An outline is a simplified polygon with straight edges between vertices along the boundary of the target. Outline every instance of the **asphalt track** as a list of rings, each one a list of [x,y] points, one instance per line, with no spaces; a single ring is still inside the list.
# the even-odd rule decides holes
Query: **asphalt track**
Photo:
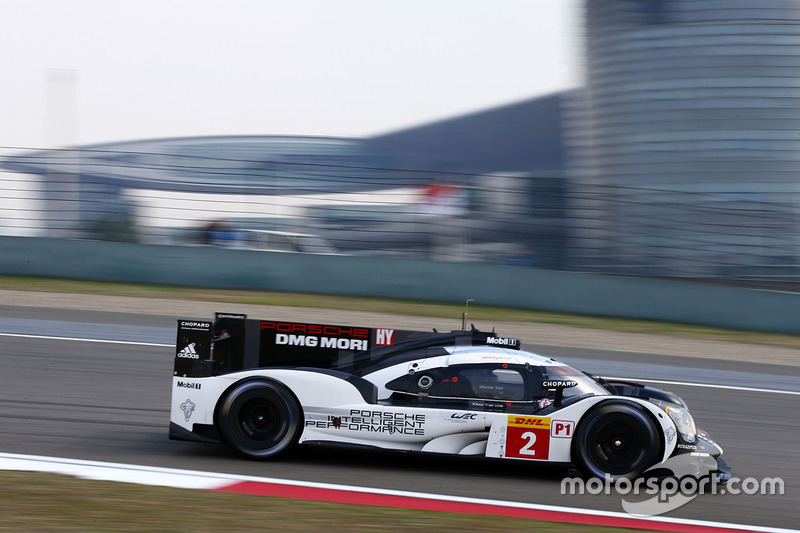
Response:
[[[179,442],[167,440],[175,318],[168,315],[81,311],[0,305],[0,452],[41,455],[349,485],[616,511],[622,511],[620,495],[560,495],[560,484],[566,470],[557,466],[322,447],[301,447],[294,456],[275,462],[244,461],[223,446]],[[785,495],[702,495],[665,516],[795,529],[800,522],[800,446],[800,394],[800,370],[800,366],[748,362],[726,361],[608,350],[525,344],[526,348],[578,364],[584,369],[615,376],[714,384],[730,388],[715,388],[681,385],[667,387],[686,399],[698,423],[725,448],[725,458],[738,478],[780,477],[785,481]],[[64,340],[42,336],[79,338],[84,340]],[[310,314],[306,320],[320,321]]]

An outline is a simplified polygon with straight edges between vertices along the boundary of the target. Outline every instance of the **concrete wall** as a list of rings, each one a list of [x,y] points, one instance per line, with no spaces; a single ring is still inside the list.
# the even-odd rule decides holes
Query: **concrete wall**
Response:
[[[204,247],[176,247],[109,242],[13,237],[0,237],[0,275],[9,275],[166,285],[352,295],[426,301],[463,302],[468,298],[475,298],[478,305],[517,308],[589,315],[623,317],[715,326],[734,329],[800,334],[800,294],[747,289],[690,282],[642,279],[482,264],[445,263],[387,258],[272,253]]]

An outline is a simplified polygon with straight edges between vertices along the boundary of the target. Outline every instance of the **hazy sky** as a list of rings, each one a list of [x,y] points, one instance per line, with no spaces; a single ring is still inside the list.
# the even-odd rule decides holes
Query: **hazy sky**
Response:
[[[366,136],[554,92],[579,84],[577,0],[0,0],[0,48],[0,146],[43,147],[65,137],[78,144],[169,136],[252,134],[281,134]],[[57,111],[58,122],[48,118],[47,108]],[[59,75],[60,84],[45,81]]]

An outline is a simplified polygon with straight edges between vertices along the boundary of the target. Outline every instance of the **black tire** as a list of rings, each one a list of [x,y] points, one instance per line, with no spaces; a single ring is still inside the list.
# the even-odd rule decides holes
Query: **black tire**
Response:
[[[636,477],[653,465],[657,463],[660,457],[661,441],[660,433],[652,419],[641,409],[634,405],[622,403],[610,403],[597,406],[584,416],[576,431],[573,443],[573,459],[576,467],[585,474],[603,479],[608,477],[612,480]]]
[[[272,458],[289,451],[299,438],[302,418],[300,406],[292,393],[280,383],[270,380],[254,380],[241,383],[226,395],[220,406],[218,414],[218,422],[221,435],[225,442],[247,457],[258,459]]]

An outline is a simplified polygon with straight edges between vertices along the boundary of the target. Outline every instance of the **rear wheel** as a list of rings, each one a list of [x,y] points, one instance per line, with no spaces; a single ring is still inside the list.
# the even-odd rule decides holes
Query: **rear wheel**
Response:
[[[301,411],[297,401],[289,389],[277,382],[270,380],[258,380],[245,382],[235,387],[223,400],[218,415],[220,433],[224,441],[246,456],[259,459],[271,458],[286,452],[296,443],[300,433]]]
[[[637,407],[629,404],[616,403],[602,405],[587,413],[577,429],[573,443],[573,455],[576,466],[586,474],[600,478],[608,477],[613,480],[636,477],[658,461],[660,449],[660,436],[655,424],[647,414]]]

